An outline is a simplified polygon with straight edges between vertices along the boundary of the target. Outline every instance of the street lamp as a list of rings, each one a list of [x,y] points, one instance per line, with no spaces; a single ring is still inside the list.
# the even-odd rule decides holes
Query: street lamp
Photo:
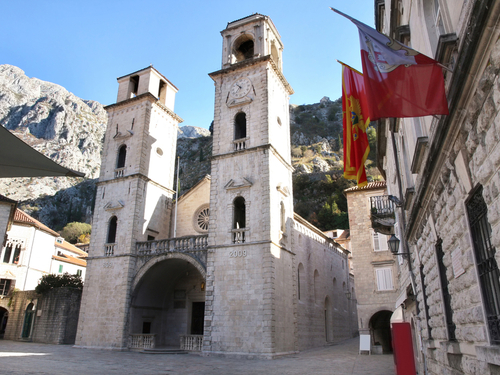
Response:
[[[389,238],[388,245],[390,250],[393,255],[400,255],[404,256],[404,257],[409,255],[410,254],[406,252],[404,253],[398,253],[400,242],[400,240],[393,234],[392,234],[390,240]]]

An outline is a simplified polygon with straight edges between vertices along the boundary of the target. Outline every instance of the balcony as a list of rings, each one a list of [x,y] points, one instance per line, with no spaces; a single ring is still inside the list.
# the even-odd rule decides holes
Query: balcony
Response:
[[[372,227],[375,231],[384,234],[389,235],[393,233],[392,229],[395,223],[395,209],[396,207],[393,201],[390,200],[388,195],[370,197],[370,207]]]
[[[116,168],[114,173],[115,177],[115,178],[119,178],[124,176],[124,169],[126,168]]]
[[[248,138],[239,138],[241,139],[234,140],[233,143],[233,147],[234,151],[241,151],[246,149],[247,147]]]
[[[151,257],[173,252],[186,254],[196,259],[205,269],[206,265],[208,241],[208,235],[199,235],[197,236],[187,236],[168,239],[140,242],[136,242],[136,254],[145,261]]]

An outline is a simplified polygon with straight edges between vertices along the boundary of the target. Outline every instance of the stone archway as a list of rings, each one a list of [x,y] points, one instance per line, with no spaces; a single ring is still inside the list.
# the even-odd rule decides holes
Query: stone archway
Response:
[[[390,319],[392,315],[392,312],[387,310],[383,310],[377,312],[370,317],[369,326],[373,345],[378,345],[382,346],[383,354],[392,353],[392,339],[390,327]]]
[[[202,266],[192,258],[184,254],[169,253],[152,259],[142,267],[134,279],[131,298],[130,315],[130,335],[143,334],[154,335],[156,347],[179,347],[181,336],[192,335],[198,336],[203,334],[205,294],[205,272]]]

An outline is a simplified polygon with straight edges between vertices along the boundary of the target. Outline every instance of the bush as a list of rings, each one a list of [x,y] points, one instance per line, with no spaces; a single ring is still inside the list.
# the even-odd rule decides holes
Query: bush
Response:
[[[70,243],[75,244],[79,241],[80,236],[84,235],[83,238],[91,234],[91,225],[86,223],[76,222],[72,222],[67,224],[60,233],[63,238]]]
[[[83,287],[83,282],[80,275],[72,275],[68,273],[63,273],[65,274],[59,275],[51,274],[45,275],[39,280],[39,284],[35,287],[35,292],[39,294],[44,294],[55,288],[68,287],[79,289],[81,290]]]

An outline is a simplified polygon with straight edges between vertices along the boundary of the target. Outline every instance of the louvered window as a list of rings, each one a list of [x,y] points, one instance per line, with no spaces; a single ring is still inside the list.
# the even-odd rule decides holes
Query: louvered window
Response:
[[[392,272],[392,268],[377,268],[375,270],[377,282],[377,290],[381,291],[394,290]]]

